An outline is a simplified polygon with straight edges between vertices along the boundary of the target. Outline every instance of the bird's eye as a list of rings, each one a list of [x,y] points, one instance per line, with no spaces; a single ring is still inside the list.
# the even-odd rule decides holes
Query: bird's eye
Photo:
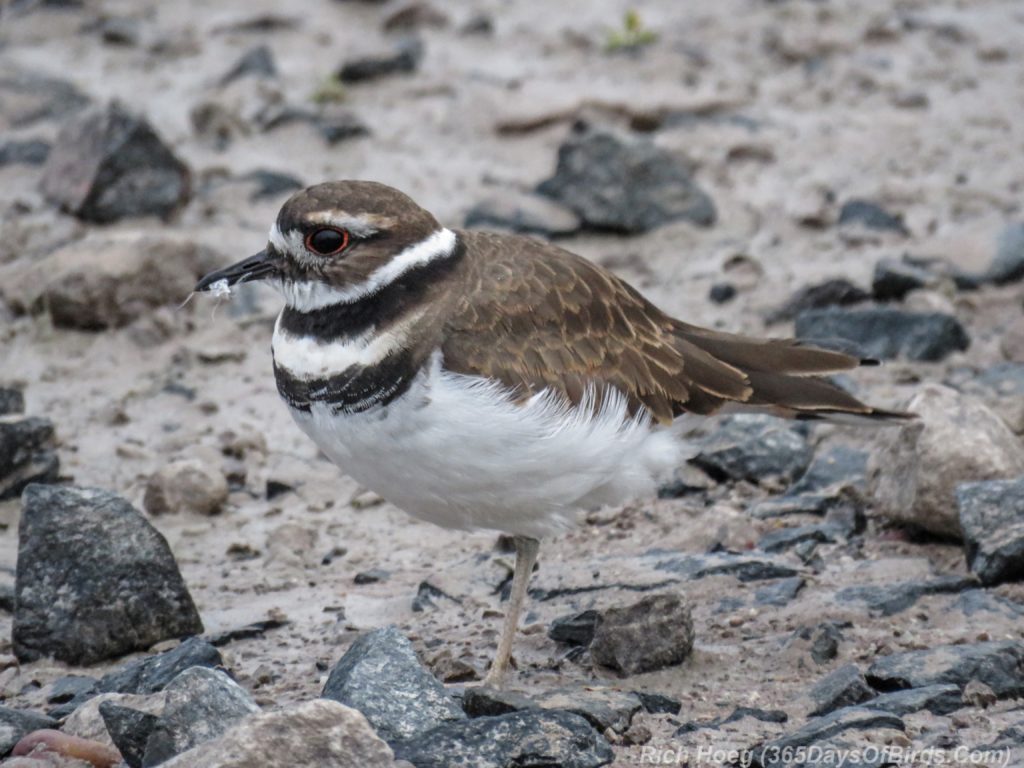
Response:
[[[313,231],[306,238],[305,245],[309,251],[322,256],[330,256],[340,252],[349,244],[349,234],[346,230],[335,228],[325,227]]]

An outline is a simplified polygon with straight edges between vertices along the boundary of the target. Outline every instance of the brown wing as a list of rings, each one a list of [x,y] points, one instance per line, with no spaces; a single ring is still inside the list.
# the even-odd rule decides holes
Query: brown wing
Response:
[[[841,353],[801,346],[789,340],[760,340],[709,331],[684,324],[664,314],[625,282],[603,268],[562,249],[527,238],[475,232],[459,232],[467,245],[466,280],[445,321],[442,350],[446,370],[497,379],[525,397],[548,388],[577,405],[590,387],[599,396],[612,387],[626,396],[632,413],[645,410],[665,424],[684,411],[711,414],[729,402],[773,407],[784,416],[820,408],[868,415],[874,411],[825,381],[806,375],[853,368],[861,361]],[[788,382],[795,382],[796,403],[788,403]]]

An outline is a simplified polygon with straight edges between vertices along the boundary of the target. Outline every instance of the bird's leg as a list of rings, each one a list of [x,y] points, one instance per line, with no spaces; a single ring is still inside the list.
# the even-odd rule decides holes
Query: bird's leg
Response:
[[[537,559],[539,548],[539,541],[532,538],[516,536],[514,540],[516,551],[516,558],[510,596],[497,653],[483,684],[500,688],[510,662],[512,649],[519,618],[534,565]]]

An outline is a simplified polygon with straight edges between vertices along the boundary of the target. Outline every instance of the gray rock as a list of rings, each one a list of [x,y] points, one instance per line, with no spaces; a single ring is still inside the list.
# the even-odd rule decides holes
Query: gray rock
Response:
[[[709,227],[716,221],[715,207],[708,195],[695,184],[689,167],[675,156],[645,139],[626,138],[607,130],[578,126],[559,149],[555,175],[538,186],[538,192],[574,210],[587,227],[629,233],[644,232],[673,221],[682,220]]]
[[[846,533],[838,525],[827,523],[786,527],[770,531],[762,536],[758,541],[757,548],[767,552],[780,552],[802,543],[810,541],[820,543],[835,542],[845,537]]]
[[[116,704],[105,700],[99,706],[99,712],[114,744],[129,768],[142,768],[147,742],[159,719],[156,715]]]
[[[580,715],[559,711],[531,710],[446,724],[394,745],[396,758],[405,760],[420,768],[453,768],[460,766],[479,768],[505,768],[558,766],[562,768],[595,768],[609,764],[614,756],[609,744]]]
[[[714,283],[709,290],[708,299],[715,304],[724,304],[736,297],[738,292],[736,286],[731,283]]]
[[[799,768],[810,765],[802,761],[794,762],[792,755],[793,750],[822,743],[838,735],[852,731],[868,731],[874,733],[882,729],[905,730],[905,726],[900,718],[890,713],[868,709],[864,707],[848,707],[811,720],[798,730],[754,748],[753,757],[757,764],[765,768]]]
[[[656,670],[682,663],[693,649],[694,629],[690,606],[676,593],[663,593],[648,596],[631,605],[601,610],[590,649],[591,656],[594,662],[629,675]]]
[[[203,667],[186,669],[166,686],[167,699],[163,712],[157,720],[147,741],[143,758],[143,768],[160,765],[175,756],[223,734],[232,726],[249,715],[258,712],[259,708],[248,693],[223,672]]]
[[[809,341],[826,342],[833,339],[855,345],[860,354],[866,357],[884,360],[899,358],[930,362],[941,361],[954,352],[966,350],[970,343],[970,338],[961,323],[953,316],[937,312],[912,312],[893,308],[877,307],[865,309],[833,308],[802,311],[796,318],[796,336]]]
[[[577,614],[561,617],[553,621],[548,631],[548,636],[553,640],[571,645],[586,646],[593,640],[594,634],[599,618],[598,612],[594,610],[587,610]]]
[[[976,483],[966,483],[957,487],[956,495],[960,524],[963,532],[965,552],[968,566],[984,585],[991,585],[1019,579],[1024,575],[1024,478],[1015,480],[994,480]]]
[[[0,167],[13,164],[38,165],[44,164],[50,152],[51,146],[48,142],[37,139],[28,139],[26,140],[10,140],[0,144]]]
[[[354,575],[353,582],[357,585],[365,585],[383,582],[389,579],[391,575],[389,571],[381,568],[373,568],[366,571],[360,572]]]
[[[962,690],[972,679],[988,685],[999,698],[1011,698],[1024,695],[1024,643],[1016,641],[993,641],[966,645],[947,645],[889,655],[876,660],[867,671],[866,678],[874,688],[885,692],[909,688],[920,688],[941,684],[955,684]]]
[[[49,419],[35,417],[25,418],[0,416],[0,500],[17,497],[30,483],[56,483],[59,475],[59,461],[55,448],[54,427]]]
[[[13,387],[0,387],[0,416],[10,415],[23,413],[25,409],[24,397],[21,389]]]
[[[359,83],[397,74],[406,74],[416,72],[424,54],[424,44],[417,38],[407,38],[398,42],[390,53],[354,58],[343,63],[337,73],[338,79],[344,83]]]
[[[919,415],[919,419],[893,430],[880,430],[876,437],[871,462],[869,485],[879,514],[901,523],[912,525],[939,535],[959,538],[962,533],[955,495],[956,489],[961,483],[1024,476],[1024,445],[999,416],[977,399],[938,385],[923,385],[907,405],[906,409]]]
[[[904,255],[900,259],[886,258],[881,259],[875,264],[872,280],[872,297],[879,301],[900,301],[911,291],[935,285],[939,282],[944,274],[949,272],[948,268],[941,268],[933,259],[918,259]]]
[[[864,302],[871,298],[868,292],[844,278],[829,279],[822,283],[803,287],[796,292],[780,307],[769,314],[766,321],[773,323],[791,320],[806,310],[838,306],[847,306]]]
[[[102,40],[105,44],[130,47],[138,45],[141,32],[139,19],[123,16],[117,17],[108,17],[101,19],[97,25]]]
[[[863,485],[868,453],[851,449],[845,445],[838,445],[814,460],[803,475],[780,496],[760,502],[751,509],[751,514],[758,518],[779,517],[797,514],[807,514],[838,517],[845,511],[852,512],[855,517],[864,512],[865,500],[855,489]]]
[[[30,485],[24,493],[20,525],[13,638],[15,655],[24,662],[48,656],[73,664],[89,664],[148,647],[162,640],[202,632],[202,623],[164,537],[124,499],[100,489]]]
[[[809,696],[814,705],[811,716],[825,715],[838,709],[862,703],[875,695],[875,691],[868,686],[864,676],[856,664],[848,664],[838,668],[819,680],[809,691]]]
[[[56,719],[62,719],[70,715],[80,706],[98,693],[97,685],[98,681],[92,677],[77,675],[68,675],[57,680],[52,683],[46,697],[47,704],[53,705],[48,711],[48,715]]]
[[[838,221],[839,226],[855,224],[863,226],[869,229],[895,232],[906,235],[908,232],[900,215],[891,214],[878,205],[867,200],[850,200],[843,204],[840,210]]]
[[[312,122],[320,135],[331,146],[345,140],[370,135],[370,129],[360,117],[350,110],[330,109],[318,113]]]
[[[805,471],[812,459],[813,450],[808,442],[805,428],[772,417],[753,414],[742,414],[725,418],[717,430],[702,441],[699,453],[689,461],[717,480],[747,480],[755,482],[769,478],[793,479]]]
[[[383,31],[390,32],[409,31],[425,27],[442,28],[448,25],[449,21],[448,16],[441,10],[426,2],[415,0],[398,8],[385,19],[382,25]]]
[[[610,688],[590,687],[574,689],[558,689],[546,691],[535,697],[530,698],[520,693],[483,687],[467,689],[463,697],[463,710],[471,717],[493,717],[513,712],[541,708],[549,710],[572,712],[586,719],[598,732],[604,733],[608,728],[617,733],[623,733],[628,729],[633,717],[644,705],[635,693]]]
[[[266,44],[260,44],[246,51],[241,57],[225,74],[219,82],[222,87],[242,77],[272,78],[278,75],[277,69],[272,52]]]
[[[241,181],[252,183],[255,187],[249,198],[252,201],[274,198],[278,198],[302,188],[305,186],[301,180],[290,174],[263,169],[258,169],[238,177]]]
[[[779,580],[774,583],[756,590],[754,600],[757,605],[774,606],[784,606],[793,601],[806,584],[802,577],[792,577]]]
[[[135,694],[148,694],[162,691],[168,684],[185,670],[195,667],[213,668],[223,666],[224,661],[216,647],[202,638],[191,637],[172,649],[157,655],[134,660],[112,671],[100,679],[98,686],[99,691]]]
[[[199,514],[210,516],[219,513],[228,498],[229,492],[227,481],[219,466],[213,465],[199,457],[172,460],[163,465],[148,478],[142,505],[148,513],[155,516],[172,513]]]
[[[677,699],[661,694],[643,691],[633,691],[640,700],[645,711],[652,714],[667,714],[678,715],[682,708],[682,703]]]
[[[125,218],[153,215],[167,219],[186,203],[189,197],[190,175],[188,169],[163,142],[146,120],[131,114],[115,103],[103,109],[89,111],[67,123],[59,134],[44,168],[41,188],[47,199],[65,211],[89,222],[108,223]]]
[[[863,703],[866,708],[888,712],[901,716],[925,710],[937,715],[946,715],[963,707],[961,688],[954,684],[937,684],[918,688],[896,691],[879,695]]]
[[[464,223],[467,228],[490,228],[495,227],[509,231],[553,237],[569,235],[579,230],[581,226],[580,218],[570,209],[554,201],[536,194],[523,193],[513,190],[502,190],[491,195],[472,207],[467,214]]]
[[[768,557],[759,557],[754,555],[720,552],[703,555],[692,555],[666,556],[658,559],[655,565],[655,569],[679,574],[688,580],[696,580],[710,576],[729,575],[736,577],[740,582],[747,582],[798,576],[800,572],[788,563]]]
[[[838,656],[839,645],[843,639],[842,627],[834,622],[824,622],[810,629],[807,636],[810,641],[810,653],[813,661],[820,665],[832,660]]]
[[[482,717],[491,717],[535,708],[539,705],[525,694],[505,689],[498,689],[487,686],[478,686],[465,689],[462,700],[462,706],[465,713],[471,718]]]
[[[94,331],[123,326],[152,313],[156,307],[180,305],[188,296],[199,276],[223,264],[223,258],[213,250],[190,240],[146,233],[123,233],[115,235],[100,232],[54,250],[42,258],[22,264],[13,264],[0,283],[0,292],[15,311],[21,313],[47,312],[57,327]]]
[[[5,706],[0,706],[0,756],[7,755],[22,737],[34,731],[44,729],[53,729],[58,727],[57,721],[47,716],[26,710],[13,709]]]
[[[391,750],[373,731],[363,716],[357,711],[333,701],[320,699],[303,703],[285,710],[257,714],[244,719],[218,738],[204,743],[163,764],[161,768],[248,768],[293,768],[300,766],[323,768],[392,768],[394,762]]]
[[[279,619],[266,619],[249,624],[224,630],[205,637],[209,644],[216,647],[220,647],[241,640],[261,637],[268,631],[290,625],[289,620],[277,618]]]
[[[463,720],[465,715],[443,686],[420,663],[409,641],[392,625],[363,635],[356,640],[333,668],[321,695],[355,708],[362,712],[379,735],[388,742],[412,738],[450,721]]]
[[[999,236],[996,253],[992,262],[983,277],[988,281],[998,284],[1005,284],[1018,281],[1024,278],[1024,222],[1017,222],[1007,226]]]
[[[90,100],[68,81],[20,71],[0,75],[0,102],[4,103],[0,117],[0,128],[23,127],[44,119],[62,119],[86,107]]]
[[[945,576],[929,581],[874,585],[855,585],[838,590],[835,596],[837,600],[842,602],[859,601],[865,603],[868,609],[883,616],[890,616],[912,607],[922,597],[928,595],[957,593],[977,586],[977,582],[972,578],[956,576]]]

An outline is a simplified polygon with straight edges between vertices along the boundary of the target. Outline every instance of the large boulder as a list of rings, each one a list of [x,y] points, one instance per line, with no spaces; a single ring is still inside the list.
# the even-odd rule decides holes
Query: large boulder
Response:
[[[188,201],[190,189],[190,171],[174,154],[145,119],[128,112],[121,105],[114,103],[104,108],[89,110],[69,121],[61,131],[44,167],[41,189],[47,198],[62,209],[84,220],[99,223],[109,223],[123,218],[151,215],[167,218]]]
[[[872,455],[869,482],[879,513],[892,520],[917,527],[939,535],[959,538],[962,534],[955,495],[957,486],[964,482],[1021,477],[1024,473],[1024,444],[994,412],[977,400],[940,385],[926,385],[908,402],[907,409],[920,417],[896,429],[879,430]]]
[[[14,311],[23,313],[49,311],[55,326],[85,330],[100,330],[123,326],[161,306],[181,304],[189,295],[199,277],[223,262],[223,258],[212,250],[186,239],[137,232],[112,234],[98,233],[59,249],[44,258],[29,263],[13,264],[0,273],[0,292]]]
[[[127,501],[102,489],[31,485],[25,490],[19,532],[13,641],[15,655],[24,662],[48,656],[72,664],[87,665],[151,646],[166,639],[202,633],[203,625],[165,538]]]

